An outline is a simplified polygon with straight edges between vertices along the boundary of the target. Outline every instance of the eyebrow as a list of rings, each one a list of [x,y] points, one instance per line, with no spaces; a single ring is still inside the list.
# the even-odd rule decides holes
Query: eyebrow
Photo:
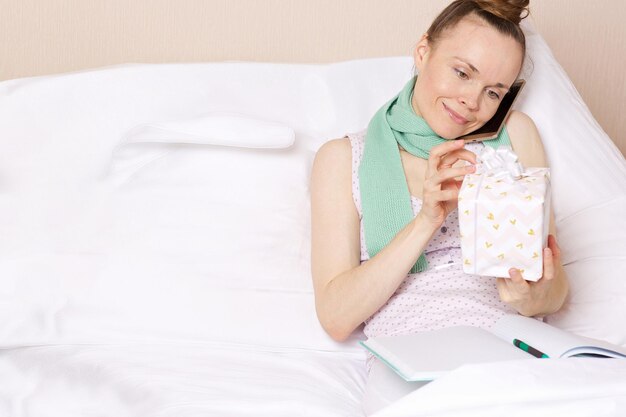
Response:
[[[454,58],[464,63],[469,66],[472,71],[478,74],[480,74],[479,70],[470,63],[461,57],[455,56]],[[510,91],[510,87],[505,85],[505,84],[499,82],[493,85],[494,86],[500,88],[507,89],[505,90]]]

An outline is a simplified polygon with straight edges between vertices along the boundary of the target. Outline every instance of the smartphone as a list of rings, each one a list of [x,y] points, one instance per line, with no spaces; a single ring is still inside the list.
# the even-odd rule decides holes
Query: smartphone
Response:
[[[499,134],[505,123],[514,103],[519,95],[519,93],[525,84],[525,80],[519,79],[513,83],[508,93],[503,98],[494,116],[484,125],[480,128],[468,134],[462,136],[456,139],[462,139],[468,142],[487,140],[495,138]]]

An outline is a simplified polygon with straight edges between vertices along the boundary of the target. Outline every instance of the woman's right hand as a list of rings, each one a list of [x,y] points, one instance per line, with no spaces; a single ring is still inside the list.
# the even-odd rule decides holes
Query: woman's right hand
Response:
[[[456,178],[475,171],[476,155],[472,152],[464,148],[464,140],[451,140],[431,148],[423,185],[422,207],[418,215],[434,228],[440,227],[446,219],[447,215],[457,207],[459,190],[461,186],[462,180],[458,181]],[[459,160],[469,161],[472,164],[459,167],[452,167]]]

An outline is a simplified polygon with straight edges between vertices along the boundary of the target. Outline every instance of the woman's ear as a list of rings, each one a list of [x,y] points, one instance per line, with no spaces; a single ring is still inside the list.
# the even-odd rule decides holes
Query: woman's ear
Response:
[[[414,55],[414,65],[418,73],[421,71],[428,57],[430,50],[430,46],[428,34],[424,34],[419,41],[415,47],[413,55]]]

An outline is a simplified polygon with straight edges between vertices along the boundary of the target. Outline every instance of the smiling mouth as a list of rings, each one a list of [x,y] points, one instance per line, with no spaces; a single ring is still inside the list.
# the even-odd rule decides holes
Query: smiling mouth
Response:
[[[463,117],[449,108],[444,103],[443,106],[446,111],[452,120],[456,123],[460,125],[464,125],[464,124],[468,123],[468,120]]]

